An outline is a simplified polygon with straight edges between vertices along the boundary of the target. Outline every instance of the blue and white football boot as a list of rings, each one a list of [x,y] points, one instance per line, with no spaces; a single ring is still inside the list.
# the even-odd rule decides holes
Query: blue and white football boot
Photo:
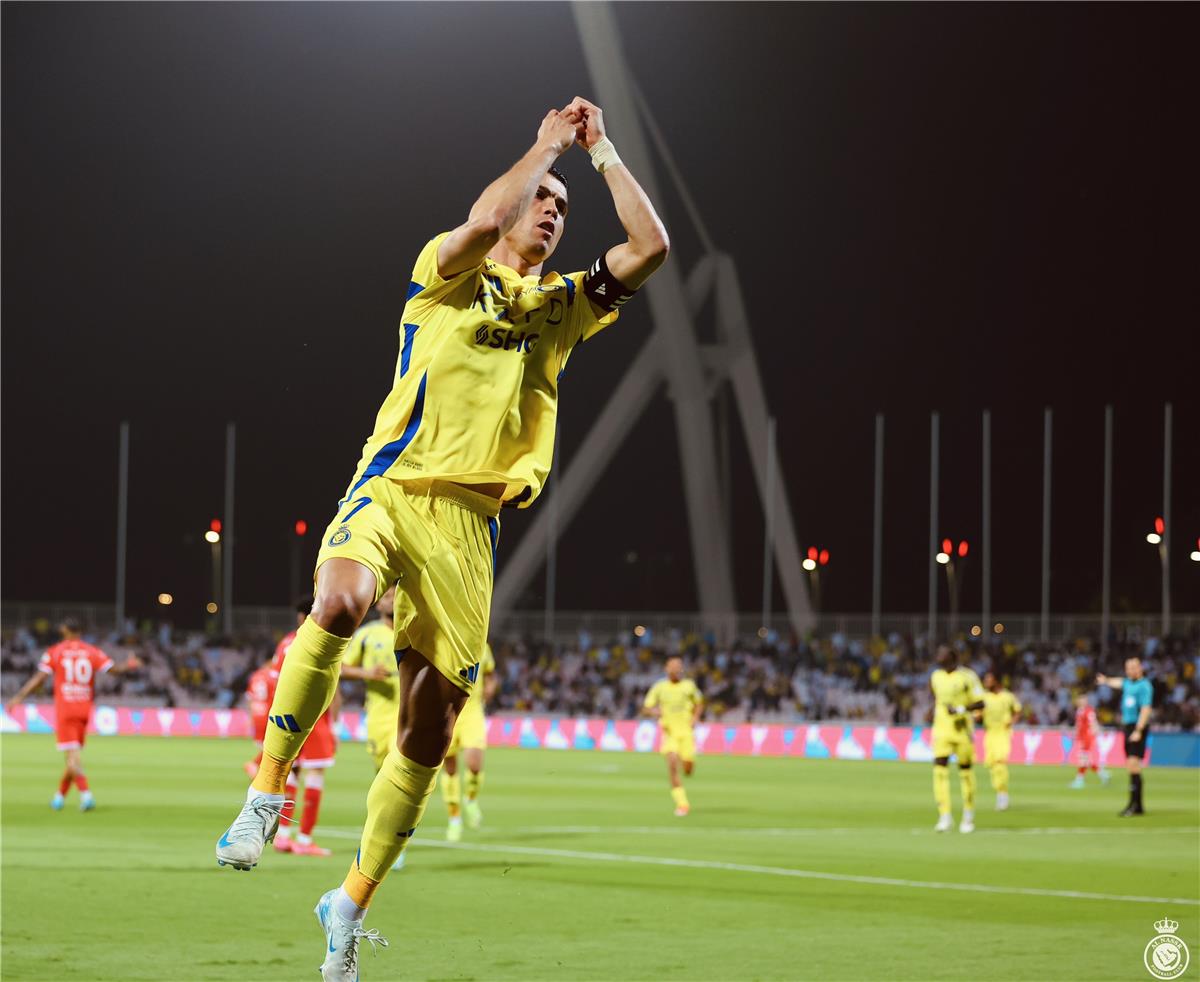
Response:
[[[359,982],[358,959],[360,941],[365,940],[371,943],[373,953],[377,946],[388,947],[388,941],[379,935],[378,930],[363,930],[361,921],[346,920],[334,908],[334,899],[338,892],[336,887],[322,896],[313,911],[326,934],[326,955],[320,969],[323,982]]]

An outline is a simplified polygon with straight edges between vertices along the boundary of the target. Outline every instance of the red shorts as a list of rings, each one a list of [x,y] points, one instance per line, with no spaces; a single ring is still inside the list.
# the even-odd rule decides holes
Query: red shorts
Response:
[[[317,722],[306,741],[297,761],[301,767],[316,768],[325,768],[333,766],[337,747],[337,742],[328,713],[324,714]]]
[[[1086,741],[1080,740],[1077,744],[1077,751],[1080,755],[1087,754],[1089,759],[1097,754],[1098,747],[1094,737]]]
[[[56,730],[57,750],[64,751],[75,749],[80,749],[84,746],[87,728],[91,713],[90,705],[84,715],[74,714],[66,715],[56,714]]]
[[[267,714],[259,715],[256,714],[251,717],[254,739],[261,745],[265,738],[266,728],[269,722],[269,717]]]

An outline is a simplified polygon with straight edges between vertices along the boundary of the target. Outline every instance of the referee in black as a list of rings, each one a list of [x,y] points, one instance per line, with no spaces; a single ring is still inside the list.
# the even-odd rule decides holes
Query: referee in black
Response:
[[[1121,691],[1121,716],[1124,729],[1124,745],[1127,769],[1130,777],[1129,802],[1119,817],[1127,817],[1144,814],[1142,796],[1143,788],[1142,769],[1149,733],[1149,724],[1152,711],[1153,687],[1149,679],[1145,678],[1141,659],[1135,656],[1126,660],[1125,665],[1126,677],[1110,677],[1100,674],[1095,678],[1098,683]]]

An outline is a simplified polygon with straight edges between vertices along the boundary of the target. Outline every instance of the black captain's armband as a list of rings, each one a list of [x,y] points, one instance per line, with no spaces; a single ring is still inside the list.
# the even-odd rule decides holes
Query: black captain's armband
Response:
[[[615,311],[633,296],[636,290],[630,290],[614,277],[607,265],[605,253],[600,255],[594,262],[584,275],[583,292],[595,306],[607,312]]]

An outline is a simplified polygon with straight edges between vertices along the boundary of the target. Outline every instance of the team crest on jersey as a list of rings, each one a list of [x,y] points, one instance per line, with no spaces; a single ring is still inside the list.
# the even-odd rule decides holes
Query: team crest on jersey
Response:
[[[350,530],[343,524],[331,535],[328,541],[328,545],[332,547],[336,547],[344,544],[352,538]]]

